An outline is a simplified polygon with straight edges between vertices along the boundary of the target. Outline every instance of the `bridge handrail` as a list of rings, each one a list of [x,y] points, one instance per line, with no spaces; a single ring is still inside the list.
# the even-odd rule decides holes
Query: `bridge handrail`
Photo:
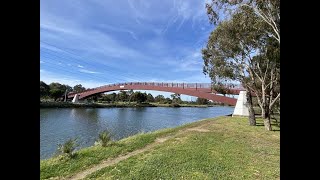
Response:
[[[212,88],[212,84],[210,83],[186,83],[160,82],[127,82],[123,83],[119,83],[109,84],[102,86],[98,86],[100,87],[86,89],[86,90],[80,93],[84,93],[90,91],[102,89],[108,87],[118,86],[131,85],[141,85],[154,86],[169,87],[173,87],[192,88]],[[232,85],[234,86],[230,89],[237,90],[244,90],[244,88],[240,85]],[[70,95],[76,94],[75,92],[71,92],[67,94]],[[226,85],[229,86],[230,88],[230,85]]]

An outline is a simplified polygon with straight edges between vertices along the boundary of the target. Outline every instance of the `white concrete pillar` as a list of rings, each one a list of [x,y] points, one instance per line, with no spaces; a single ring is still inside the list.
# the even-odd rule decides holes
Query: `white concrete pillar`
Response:
[[[73,97],[72,103],[78,103],[79,101],[79,95],[77,94],[75,94],[74,99]]]
[[[232,115],[233,117],[234,115],[241,116],[249,116],[249,112],[248,108],[246,95],[246,91],[240,91],[236,104],[234,111]]]

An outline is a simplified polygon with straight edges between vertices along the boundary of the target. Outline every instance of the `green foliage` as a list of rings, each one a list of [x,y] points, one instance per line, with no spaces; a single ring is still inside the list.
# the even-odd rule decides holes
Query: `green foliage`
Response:
[[[41,81],[40,82],[40,98],[46,96],[50,95],[49,94],[50,88],[45,82]]]
[[[76,142],[76,139],[71,139],[67,140],[64,144],[59,144],[58,147],[58,152],[62,154],[66,154],[68,157],[73,158],[74,158],[76,154],[75,155],[74,151],[78,145]]]
[[[106,130],[102,132],[99,134],[99,141],[103,147],[106,147],[111,141],[112,143],[110,132],[109,132]]]
[[[164,96],[163,95],[159,95],[155,97],[155,102],[159,102],[163,103],[165,100]]]
[[[209,104],[209,101],[207,99],[201,98],[197,98],[196,103],[200,105],[204,105]]]
[[[77,93],[80,93],[86,90],[87,89],[80,84],[78,84],[73,87],[73,91]]]
[[[66,92],[70,92],[72,91],[72,87],[71,87],[67,85],[63,85],[59,83],[55,82],[54,82],[50,84],[49,87],[50,91],[49,89],[49,96],[54,99],[55,102],[58,98],[60,98],[61,96],[61,99]]]
[[[151,93],[148,93],[147,98],[147,102],[154,102],[155,100],[155,99]]]
[[[49,93],[50,91],[50,97],[54,98],[54,102],[55,101],[59,98],[62,97],[65,92],[66,91],[64,91],[60,89],[50,89]]]
[[[131,96],[131,101],[135,101],[139,103],[144,102],[147,100],[147,96],[146,93],[142,93],[138,91],[136,92],[134,92]]]
[[[170,107],[182,107],[180,105],[176,103],[172,103],[171,105],[170,103]]]
[[[176,94],[171,94],[172,102],[173,103],[174,103],[178,104],[182,102],[180,95],[181,94],[174,93]]]
[[[129,96],[126,91],[121,91],[117,94],[116,99],[118,101],[122,101],[123,102],[128,101]]]
[[[222,82],[217,82],[219,83],[213,85],[212,88],[213,86],[213,90],[218,91],[216,92],[224,95],[229,94],[231,94],[230,88],[232,87],[228,87],[228,86],[221,83]]]
[[[171,104],[172,102],[173,101],[169,98],[165,98],[164,102],[163,103],[167,104]]]

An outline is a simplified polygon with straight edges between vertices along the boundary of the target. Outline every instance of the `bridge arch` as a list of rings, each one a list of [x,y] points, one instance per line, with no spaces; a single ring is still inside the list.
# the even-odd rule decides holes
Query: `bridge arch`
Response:
[[[117,84],[102,86],[97,88],[91,89],[81,93],[78,93],[80,99],[85,99],[94,95],[102,93],[123,90],[150,90],[168,92],[181,94],[193,96],[210,100],[223,103],[230,105],[235,106],[237,99],[218,95],[212,93],[211,84],[205,84],[191,83],[187,84],[183,83],[120,83],[122,84]],[[73,98],[76,93],[69,93],[67,98]],[[239,94],[240,89],[234,89],[233,94]]]

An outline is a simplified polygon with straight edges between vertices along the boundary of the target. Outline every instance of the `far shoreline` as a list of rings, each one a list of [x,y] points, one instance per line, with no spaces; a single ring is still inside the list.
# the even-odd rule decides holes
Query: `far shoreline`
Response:
[[[71,102],[40,102],[40,108],[124,108],[143,107],[176,107],[174,108],[183,107],[195,107],[199,108],[199,107],[203,108],[210,107],[219,107],[224,106],[233,107],[235,106],[221,105],[215,105],[211,104],[207,105],[187,104],[168,104],[148,103],[137,103],[133,102],[129,103],[79,103],[75,104]]]

